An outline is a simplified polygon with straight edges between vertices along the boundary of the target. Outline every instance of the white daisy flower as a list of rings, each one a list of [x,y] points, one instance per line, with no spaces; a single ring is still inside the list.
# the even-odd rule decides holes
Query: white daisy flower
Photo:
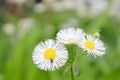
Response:
[[[51,71],[55,70],[64,65],[67,61],[68,57],[68,53],[64,45],[57,42],[51,39],[50,40],[46,40],[44,43],[42,42],[38,45],[36,46],[33,52],[33,56],[32,57],[35,64],[37,64],[38,68],[43,69],[41,70]]]
[[[77,44],[84,35],[84,31],[82,29],[76,28],[65,28],[67,29],[63,29],[58,32],[57,37],[57,41],[64,44]]]
[[[89,55],[92,54],[96,57],[97,56],[101,56],[105,54],[105,50],[104,43],[100,40],[97,38],[93,37],[89,35],[86,35],[82,40],[81,38],[81,42],[80,40],[78,47],[79,46],[85,50],[83,51],[87,51]]]

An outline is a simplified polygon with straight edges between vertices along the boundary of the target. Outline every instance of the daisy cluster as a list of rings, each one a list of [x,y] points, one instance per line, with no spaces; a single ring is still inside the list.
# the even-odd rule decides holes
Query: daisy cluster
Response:
[[[85,50],[88,54],[89,55],[91,54],[95,56],[93,57],[100,56],[101,56],[105,54],[105,49],[104,44],[99,38],[95,38],[94,36],[86,34],[82,29],[78,28],[65,28],[61,30],[57,33],[56,41],[52,39],[49,39],[45,41],[38,44],[35,48],[33,52],[33,56],[32,57],[34,62],[37,66],[39,68],[46,71],[53,71],[66,64],[66,63],[68,59],[68,53],[67,49],[65,45],[70,44],[74,44],[83,49],[84,52]]]

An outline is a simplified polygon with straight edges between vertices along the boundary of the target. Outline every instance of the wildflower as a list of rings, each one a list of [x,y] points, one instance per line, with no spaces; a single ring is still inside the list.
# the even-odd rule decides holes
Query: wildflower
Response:
[[[68,58],[68,53],[64,45],[57,42],[51,39],[47,40],[43,43],[42,41],[39,45],[36,46],[33,52],[33,56],[32,57],[35,64],[37,64],[38,68],[43,69],[41,70],[51,71],[55,70],[64,65],[66,62]]]
[[[82,29],[74,28],[65,28],[67,29],[63,29],[58,32],[57,37],[57,41],[61,43],[68,44],[77,44],[80,40],[83,35],[84,37],[84,33]]]
[[[97,38],[95,38],[90,35],[86,35],[83,39],[80,40],[82,41],[80,41],[78,46],[84,49],[84,51],[87,51],[89,55],[92,54],[96,57],[97,56],[101,56],[105,54],[105,50],[104,43],[100,40]]]

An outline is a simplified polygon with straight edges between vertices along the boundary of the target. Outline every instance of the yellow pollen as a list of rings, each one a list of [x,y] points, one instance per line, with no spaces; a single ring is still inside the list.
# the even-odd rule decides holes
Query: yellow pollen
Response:
[[[73,42],[74,38],[68,38],[67,41],[69,42]]]
[[[94,49],[95,47],[95,45],[93,41],[87,40],[84,44],[86,45],[84,46],[90,49]]]
[[[47,59],[54,59],[56,56],[56,50],[52,48],[49,48],[45,50],[44,54],[44,58]]]

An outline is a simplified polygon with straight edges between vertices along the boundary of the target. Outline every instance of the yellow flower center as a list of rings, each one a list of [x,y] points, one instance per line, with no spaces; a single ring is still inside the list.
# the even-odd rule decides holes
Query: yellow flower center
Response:
[[[95,45],[93,41],[87,40],[84,44],[86,45],[84,46],[90,49],[94,49],[95,47]]]
[[[71,43],[72,41],[73,43],[74,38],[68,38],[67,41]]]
[[[44,58],[49,59],[50,59],[50,60],[55,58],[56,56],[56,50],[52,48],[49,48],[45,50],[44,54]]]

